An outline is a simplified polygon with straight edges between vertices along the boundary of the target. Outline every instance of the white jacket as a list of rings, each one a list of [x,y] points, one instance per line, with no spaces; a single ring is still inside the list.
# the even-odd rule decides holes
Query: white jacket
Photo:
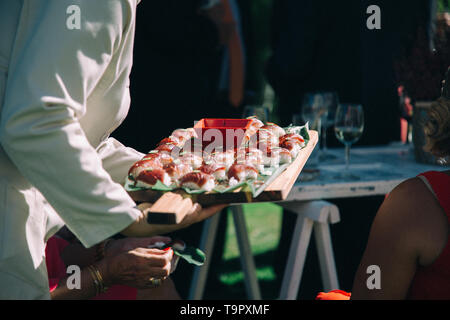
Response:
[[[89,247],[119,232],[131,224],[140,213],[122,186],[129,167],[144,155],[107,137],[125,119],[129,106],[129,76],[131,68],[137,0],[0,0],[0,299],[23,299],[50,298],[45,261],[45,241],[65,224],[81,241],[85,246]],[[80,10],[80,29],[68,27],[67,20],[73,18],[73,12],[66,10],[74,3]]]

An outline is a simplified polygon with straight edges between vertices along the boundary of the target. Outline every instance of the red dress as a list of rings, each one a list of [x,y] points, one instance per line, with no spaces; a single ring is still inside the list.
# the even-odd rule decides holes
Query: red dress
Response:
[[[450,300],[450,235],[449,237],[446,246],[437,259],[430,266],[418,268],[415,275],[408,294],[408,299],[421,300]],[[433,191],[441,206],[446,214],[450,226],[450,176],[444,173],[435,171],[431,171],[419,175],[424,177]],[[326,293],[321,292],[317,295],[316,300],[350,300],[351,293],[338,290],[334,290]]]
[[[46,261],[49,283],[50,292],[56,289],[60,280],[69,275],[66,272],[67,268],[60,256],[61,253],[69,243],[61,238],[54,236],[47,241],[46,250]],[[128,286],[118,285],[114,285],[109,288],[108,291],[93,298],[95,300],[135,300],[137,295],[137,289]]]
[[[408,299],[423,300],[450,300],[450,238],[449,236],[446,246],[437,259],[429,266],[419,268],[416,273],[409,291]],[[432,171],[421,174],[426,179],[433,190],[435,195],[446,214],[450,226],[450,176],[441,172]]]

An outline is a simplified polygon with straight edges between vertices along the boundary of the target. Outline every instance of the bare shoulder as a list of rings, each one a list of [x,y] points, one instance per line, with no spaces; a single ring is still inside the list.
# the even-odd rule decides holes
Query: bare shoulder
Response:
[[[415,177],[404,181],[392,190],[386,198],[381,208],[379,213],[383,214],[386,210],[392,218],[398,217],[403,219],[407,217],[409,221],[411,218],[418,219],[423,213],[421,209],[425,208],[430,202],[433,202],[433,194],[428,189],[426,185],[419,178]]]
[[[383,216],[381,220],[387,223],[391,223],[397,227],[401,234],[403,234],[402,240],[408,241],[402,245],[410,246],[411,250],[417,250],[419,261],[421,265],[427,265],[434,261],[443,249],[447,242],[449,228],[446,215],[433,194],[421,179],[416,177],[407,180],[398,185],[389,195],[380,209],[379,215]]]
[[[428,188],[420,178],[416,177],[405,180],[401,183],[396,187],[395,187],[391,193],[393,196],[394,194],[396,198],[410,198],[414,195],[415,196],[426,197],[429,192]]]
[[[352,299],[405,299],[418,267],[431,265],[440,254],[447,243],[448,235],[448,224],[445,214],[432,193],[420,178],[411,178],[398,185],[387,197],[379,209],[372,225],[366,249],[355,277],[352,295]],[[369,290],[366,283],[367,279],[367,266],[377,265],[383,273],[381,286],[382,290]]]
[[[386,202],[395,207],[401,212],[405,213],[410,217],[418,218],[427,216],[431,209],[438,209],[439,205],[437,200],[432,192],[424,182],[424,181],[417,177],[406,180],[393,189],[391,193],[387,196]]]

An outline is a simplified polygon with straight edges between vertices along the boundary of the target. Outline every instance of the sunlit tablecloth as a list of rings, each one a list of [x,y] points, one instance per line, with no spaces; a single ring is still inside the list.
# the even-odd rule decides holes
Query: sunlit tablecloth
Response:
[[[405,180],[426,171],[433,170],[441,171],[446,169],[446,167],[435,165],[422,164],[415,161],[414,157],[414,153],[412,145],[405,145],[396,143],[391,145],[378,147],[354,147],[351,149],[350,166],[350,172],[360,178],[356,180],[337,178],[341,172],[345,169],[344,152],[344,148],[329,149],[328,152],[336,157],[332,160],[320,161],[316,168],[320,171],[313,181],[302,181],[305,175],[301,175],[288,196],[287,201],[298,200],[308,200],[342,198],[366,196],[383,195],[388,193],[400,183]]]

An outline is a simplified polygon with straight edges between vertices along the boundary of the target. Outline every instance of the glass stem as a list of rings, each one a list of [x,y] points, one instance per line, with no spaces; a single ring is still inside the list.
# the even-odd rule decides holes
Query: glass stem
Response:
[[[350,154],[350,146],[349,144],[345,144],[345,170],[348,174],[349,170]]]
[[[322,136],[323,144],[323,149],[324,153],[327,153],[327,127],[326,125],[322,127],[323,131],[323,138]]]
[[[319,134],[319,142],[318,140],[319,146],[319,150],[323,149],[322,148],[322,141],[323,137],[321,137],[322,135],[322,127],[321,118],[319,117],[317,121],[317,131]]]

